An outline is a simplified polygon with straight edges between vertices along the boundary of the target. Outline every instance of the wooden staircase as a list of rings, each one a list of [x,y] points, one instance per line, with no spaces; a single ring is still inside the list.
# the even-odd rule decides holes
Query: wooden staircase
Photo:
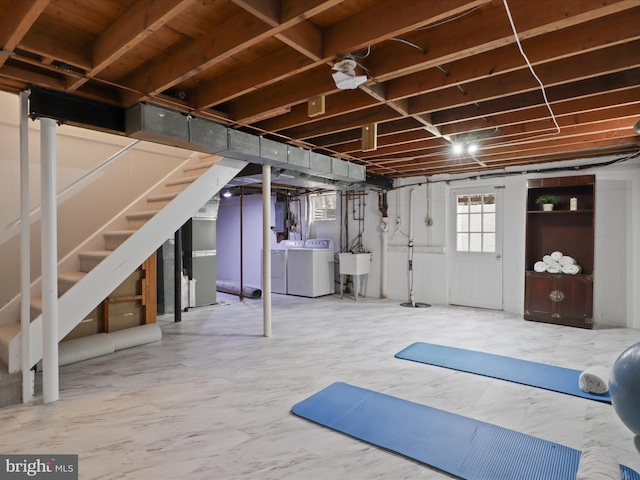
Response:
[[[104,250],[78,250],[77,255],[77,270],[58,273],[59,317],[58,341],[62,339],[92,310],[166,240],[245,166],[246,162],[217,157],[199,163],[187,164],[177,178],[171,178],[146,198],[146,209],[124,213],[127,227],[123,228],[124,222],[109,222],[119,224],[121,228],[111,230],[107,227],[102,231]],[[20,368],[20,322],[16,321],[0,324],[0,361],[8,366],[7,374],[18,372]],[[34,365],[41,359],[42,343],[42,298],[32,297],[30,302],[31,310],[31,347],[30,364]],[[22,387],[18,384],[18,399]],[[14,399],[16,395],[5,395]]]

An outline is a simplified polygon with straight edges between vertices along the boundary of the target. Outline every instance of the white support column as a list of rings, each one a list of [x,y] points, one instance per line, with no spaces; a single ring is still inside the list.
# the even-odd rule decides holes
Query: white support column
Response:
[[[56,192],[56,125],[55,120],[47,118],[41,118],[41,194],[42,216],[41,238],[42,258],[42,314],[43,336],[43,395],[45,403],[56,402],[59,397],[58,326],[58,296],[57,273],[57,215]]]
[[[264,336],[268,337],[271,336],[271,254],[270,256],[271,247],[270,243],[271,231],[270,225],[271,221],[271,167],[268,165],[263,165],[262,169],[263,187],[262,193],[263,209],[263,312]]]
[[[29,200],[30,193],[29,178],[29,148],[28,125],[28,107],[29,91],[22,91],[20,95],[20,175],[21,181],[20,194],[21,216],[21,359],[22,381],[22,403],[30,402],[32,396],[30,367],[30,273],[30,226],[29,213],[30,209]]]

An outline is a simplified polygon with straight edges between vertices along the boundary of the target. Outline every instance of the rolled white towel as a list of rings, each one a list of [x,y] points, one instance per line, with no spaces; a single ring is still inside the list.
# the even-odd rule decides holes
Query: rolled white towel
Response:
[[[572,257],[564,255],[558,262],[559,263],[564,266],[564,265],[575,264],[577,263],[575,259]]]
[[[542,260],[545,263],[549,265],[550,264],[556,263],[556,261],[549,255],[545,255]]]
[[[571,275],[575,275],[580,273],[581,272],[581,268],[579,265],[575,264],[568,264],[561,267],[562,271],[562,273]]]
[[[562,266],[558,263],[552,263],[547,266],[547,272],[550,273],[556,274],[558,273],[562,273]]]
[[[604,449],[597,447],[589,447],[583,451],[580,459],[576,476],[576,480],[622,480],[622,475],[618,461],[607,453]]]
[[[553,251],[550,256],[557,262],[564,256],[562,252],[557,251]]]
[[[610,369],[603,366],[595,366],[589,367],[582,372],[579,377],[579,386],[581,390],[588,393],[603,394],[608,391],[609,377]]]
[[[538,272],[539,273],[545,272],[547,269],[547,264],[542,261],[537,261],[534,265],[534,271]]]

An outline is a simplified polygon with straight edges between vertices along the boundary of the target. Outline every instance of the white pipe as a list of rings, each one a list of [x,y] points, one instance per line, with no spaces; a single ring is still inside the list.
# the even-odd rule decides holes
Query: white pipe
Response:
[[[30,244],[29,200],[30,192],[29,181],[28,104],[29,94],[26,90],[19,94],[20,100],[20,162],[21,194],[20,198],[21,206],[21,219],[22,223],[21,232],[21,359],[22,381],[22,400],[25,404],[30,401],[33,393],[31,388],[30,365]]]
[[[264,337],[271,337],[271,253],[270,255],[271,247],[270,242],[271,230],[270,226],[271,220],[271,167],[268,165],[263,165],[262,170],[263,189],[262,190],[263,214],[263,311]]]
[[[42,272],[42,313],[43,335],[43,395],[45,403],[56,402],[59,397],[58,327],[58,296],[57,273],[57,216],[56,193],[56,127],[55,120],[47,118],[41,118],[41,203],[42,207],[41,226]]]
[[[381,294],[380,298],[388,298],[387,283],[387,254],[388,246],[389,224],[388,217],[383,217],[382,221],[380,226],[382,231],[382,241],[381,264]]]
[[[409,300],[415,308],[415,304],[413,292],[413,218],[414,196],[415,192],[413,188],[410,191],[409,214],[409,242],[408,246],[409,254],[409,280],[410,286],[409,290],[410,296]]]

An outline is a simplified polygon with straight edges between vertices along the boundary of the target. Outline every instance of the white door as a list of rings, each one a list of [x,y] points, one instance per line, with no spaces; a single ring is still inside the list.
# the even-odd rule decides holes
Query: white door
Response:
[[[462,188],[452,190],[452,203],[449,242],[451,246],[450,281],[450,304],[502,310],[502,198],[501,189],[492,187],[481,188]]]

